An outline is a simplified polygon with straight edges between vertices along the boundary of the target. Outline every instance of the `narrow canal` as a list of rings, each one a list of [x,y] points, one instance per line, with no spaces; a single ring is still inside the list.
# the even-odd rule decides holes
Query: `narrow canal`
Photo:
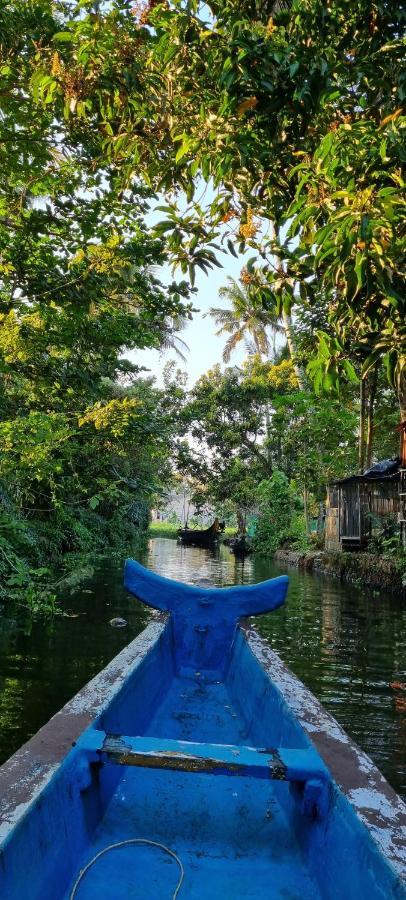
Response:
[[[285,661],[376,763],[397,791],[406,797],[406,604],[401,598],[368,592],[327,579],[291,571],[289,595],[285,607],[258,620],[259,629]],[[4,761],[84,684],[146,626],[149,612],[122,588],[122,565],[105,564],[81,590],[64,598],[64,607],[70,616],[47,623],[31,622],[19,612],[3,610],[0,617],[0,762]],[[173,539],[151,539],[141,561],[161,574],[191,583],[206,579],[216,585],[256,582],[286,572],[271,561],[250,558],[238,561],[225,546],[213,551],[179,546]],[[114,628],[108,623],[118,615],[128,622],[125,628]]]

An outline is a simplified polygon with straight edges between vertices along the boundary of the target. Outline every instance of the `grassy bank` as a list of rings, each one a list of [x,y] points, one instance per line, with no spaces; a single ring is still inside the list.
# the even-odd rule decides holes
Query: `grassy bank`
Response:
[[[180,525],[161,521],[155,521],[150,523],[149,528],[149,536],[154,537],[159,537],[176,538]],[[235,527],[226,527],[222,535],[224,537],[230,537],[234,536],[236,531]]]
[[[159,537],[176,538],[178,533],[179,525],[161,521],[155,521],[150,523],[148,532],[150,537]]]
[[[374,589],[396,592],[405,592],[406,587],[405,568],[404,561],[397,559],[389,559],[375,554],[359,552],[353,553],[334,551],[312,551],[304,552],[281,549],[275,553],[274,560],[319,574],[326,574],[360,587],[364,586]]]
[[[0,604],[11,604],[27,609],[34,618],[47,618],[63,614],[60,596],[79,590],[82,582],[92,576],[93,568],[104,558],[122,558],[146,546],[147,538],[146,528],[137,526],[117,515],[109,521],[91,510],[85,510],[70,518],[53,515],[52,522],[12,518],[10,512],[7,521],[4,513],[2,518],[3,528],[0,540]]]

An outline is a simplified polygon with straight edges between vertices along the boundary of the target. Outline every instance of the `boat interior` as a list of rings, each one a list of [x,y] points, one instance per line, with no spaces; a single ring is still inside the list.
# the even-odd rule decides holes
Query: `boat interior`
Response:
[[[272,897],[293,900],[316,900],[322,895],[292,819],[297,801],[290,796],[289,783],[241,774],[231,775],[105,763],[97,771],[97,819],[72,875],[74,880],[86,863],[106,846],[133,837],[151,839],[169,847],[180,858],[185,874],[179,896],[187,899],[225,897],[257,898]],[[95,731],[129,737],[142,736],[163,740],[184,741],[205,745],[208,756],[213,745],[260,748],[292,747],[306,750],[306,739],[284,715],[270,684],[265,684],[260,669],[251,658],[251,673],[240,666],[245,647],[235,648],[225,681],[206,681],[203,674],[180,676],[174,671],[168,641],[164,641],[158,657],[150,662],[95,726]],[[84,877],[77,890],[78,900],[131,898],[172,898],[179,879],[179,865],[158,847],[146,844],[118,848],[97,861]],[[88,814],[96,814],[95,797]],[[64,897],[70,898],[72,880]]]

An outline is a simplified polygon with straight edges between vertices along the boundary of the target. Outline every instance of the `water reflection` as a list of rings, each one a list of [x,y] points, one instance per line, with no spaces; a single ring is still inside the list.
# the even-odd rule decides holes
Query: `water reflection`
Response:
[[[217,586],[251,583],[260,579],[256,579],[252,558],[239,559],[222,545],[216,548],[201,548],[182,545],[172,540],[164,539],[152,539],[149,543],[148,552],[141,557],[141,561],[154,571],[164,575],[169,578],[177,579],[190,584],[199,584],[206,581]]]
[[[400,598],[383,595],[375,596],[350,586],[291,570],[288,600],[285,606],[259,620],[259,628],[281,656],[375,761],[397,790],[406,795],[406,607]],[[0,620],[0,760],[4,760],[128,642],[144,628],[149,616],[148,611],[122,588],[122,565],[105,564],[88,585],[65,601],[77,618],[57,620],[46,627],[5,611]],[[252,558],[238,559],[225,547],[214,550],[181,546],[169,539],[153,539],[141,560],[156,572],[189,583],[209,583],[222,586],[240,583],[253,583],[281,574],[283,570],[271,561]],[[112,629],[108,623],[116,615],[128,620],[127,629]]]

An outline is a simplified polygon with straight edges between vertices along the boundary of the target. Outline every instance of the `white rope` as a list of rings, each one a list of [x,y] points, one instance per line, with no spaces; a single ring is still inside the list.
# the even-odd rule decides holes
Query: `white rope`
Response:
[[[129,845],[138,844],[148,845],[158,847],[174,859],[178,865],[180,870],[180,877],[175,890],[172,896],[172,900],[176,900],[184,879],[184,869],[181,861],[175,852],[163,844],[152,840],[140,838],[132,838],[109,845],[95,855],[85,867],[81,870],[70,894],[70,900],[74,900],[77,893],[77,888],[85,875],[98,859],[108,852],[114,849]]]

